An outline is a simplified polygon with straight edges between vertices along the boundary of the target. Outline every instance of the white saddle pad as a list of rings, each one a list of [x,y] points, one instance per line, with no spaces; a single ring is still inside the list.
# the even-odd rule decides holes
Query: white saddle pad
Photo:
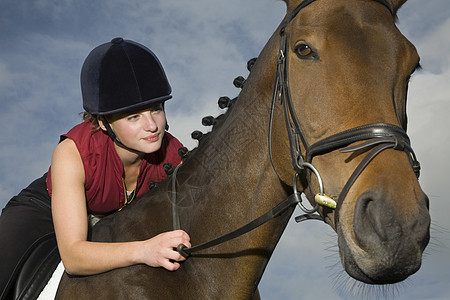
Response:
[[[44,289],[41,293],[38,298],[38,300],[51,300],[55,299],[56,292],[60,281],[62,276],[64,272],[64,267],[62,262],[60,262],[49,281]]]

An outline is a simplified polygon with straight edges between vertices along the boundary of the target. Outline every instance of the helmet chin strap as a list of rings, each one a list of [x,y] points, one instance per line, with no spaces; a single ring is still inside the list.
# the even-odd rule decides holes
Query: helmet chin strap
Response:
[[[100,119],[105,127],[108,134],[116,144],[123,148],[136,153],[140,153],[141,152],[131,148],[130,148],[125,145],[119,140],[114,132],[111,127],[109,123],[104,116],[100,116]]]
[[[165,114],[165,130],[168,131],[169,129],[169,125],[167,120],[167,116]],[[162,106],[164,113],[165,111],[165,102],[162,102]]]

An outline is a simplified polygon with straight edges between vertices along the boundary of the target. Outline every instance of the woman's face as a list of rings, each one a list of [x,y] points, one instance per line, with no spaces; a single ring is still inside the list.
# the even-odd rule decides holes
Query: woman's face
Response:
[[[117,137],[123,144],[132,149],[145,153],[152,153],[159,150],[161,146],[163,136],[165,131],[166,121],[165,113],[162,104],[158,104],[144,110],[124,115],[124,114],[112,116],[110,119],[110,124]]]

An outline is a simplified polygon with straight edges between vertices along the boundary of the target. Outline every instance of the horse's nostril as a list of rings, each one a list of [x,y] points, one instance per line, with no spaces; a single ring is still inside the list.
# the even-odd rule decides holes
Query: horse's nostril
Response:
[[[361,195],[357,201],[354,213],[354,231],[357,241],[361,248],[371,251],[377,249],[383,245],[390,247],[397,247],[399,242],[399,237],[402,231],[401,227],[396,219],[392,209],[387,204],[382,194],[378,192],[369,191]]]

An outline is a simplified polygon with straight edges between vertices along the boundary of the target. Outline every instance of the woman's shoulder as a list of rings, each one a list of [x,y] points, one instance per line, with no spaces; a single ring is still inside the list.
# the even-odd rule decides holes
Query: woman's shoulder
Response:
[[[57,161],[58,161],[62,159],[66,160],[75,157],[79,156],[79,152],[75,143],[72,139],[68,138],[62,141],[56,146],[53,155],[54,160],[56,157]],[[52,164],[54,163],[53,161]]]

